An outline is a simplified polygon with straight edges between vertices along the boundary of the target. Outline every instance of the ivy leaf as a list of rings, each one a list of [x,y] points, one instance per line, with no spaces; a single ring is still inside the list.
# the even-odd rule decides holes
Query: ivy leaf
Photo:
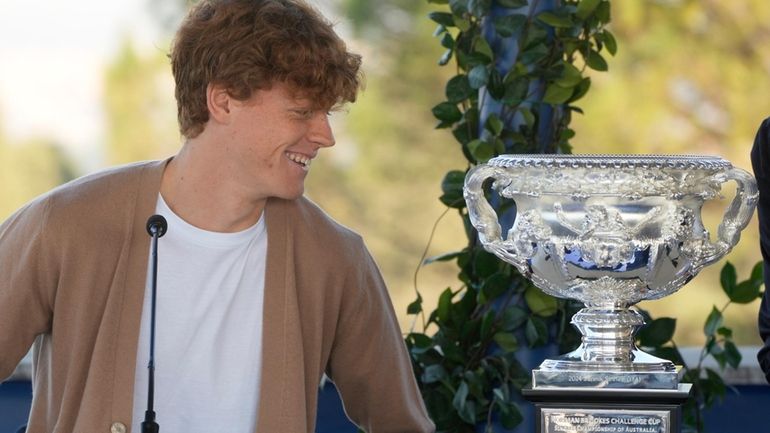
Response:
[[[436,262],[445,262],[456,258],[464,254],[465,254],[465,250],[460,250],[462,251],[457,251],[427,258],[423,262],[424,265],[430,264]],[[457,171],[457,173],[463,173],[458,171]]]
[[[587,65],[591,68],[598,71],[608,71],[608,65],[606,61],[596,50],[590,49],[585,59]]]
[[[737,283],[737,273],[735,268],[728,260],[723,267],[720,272],[720,283],[723,290],[726,295],[730,298],[736,287]]]
[[[479,18],[484,17],[488,15],[491,7],[492,0],[468,0],[468,11],[473,15]]]
[[[459,15],[455,15],[454,18],[455,25],[463,32],[467,32],[471,28],[471,24],[470,20],[466,18],[462,15],[458,16]]]
[[[529,84],[528,80],[523,77],[519,77],[512,80],[506,84],[505,92],[502,99],[503,103],[514,105],[517,105],[526,98],[528,90]]]
[[[515,352],[518,348],[518,342],[514,334],[507,332],[499,332],[494,335],[493,339],[504,352]]]
[[[441,183],[442,195],[439,200],[448,207],[460,209],[464,207],[465,205],[463,194],[463,189],[465,178],[465,172],[457,170],[452,170],[447,173]]]
[[[537,17],[537,19],[542,22],[553,27],[560,28],[567,28],[572,27],[573,24],[571,20],[567,17],[557,15],[551,12],[546,11],[541,13]]]
[[[723,319],[722,315],[716,307],[712,307],[712,311],[708,316],[704,325],[704,333],[707,337],[711,337],[715,335],[716,330],[722,326]]]
[[[498,17],[493,20],[493,25],[495,30],[499,36],[504,38],[518,35],[524,27],[527,21],[527,16],[522,14],[513,14]]]
[[[451,303],[453,295],[451,289],[447,287],[442,293],[439,298],[437,310],[438,318],[440,322],[444,323],[448,322],[450,315]]]
[[[485,296],[487,300],[493,300],[506,292],[510,284],[511,278],[503,272],[496,272],[484,280],[481,291]]]
[[[656,319],[640,330],[638,334],[640,345],[648,347],[654,347],[661,346],[672,339],[673,337],[676,325],[676,319],[664,317]]]
[[[509,430],[513,429],[523,421],[523,416],[521,412],[516,404],[512,402],[508,402],[499,404],[500,412],[500,421],[504,428]]]
[[[582,20],[584,20],[589,17],[600,4],[601,0],[580,0],[578,4],[575,12],[576,16]]]
[[[476,420],[475,417],[475,404],[471,401],[467,400],[469,390],[467,383],[463,380],[454,395],[452,403],[454,408],[456,409],[461,419],[469,423],[474,424]]]
[[[443,34],[443,36],[440,43],[444,48],[450,49],[454,49],[455,47],[455,42],[452,36],[448,32]]]
[[[715,397],[724,397],[727,387],[720,375],[714,370],[709,368],[705,368],[707,380],[701,382],[704,386],[707,395],[706,404],[708,407],[712,403]],[[708,394],[712,394],[710,400]]]
[[[752,302],[760,296],[760,288],[754,285],[751,280],[747,280],[738,284],[733,291],[730,296],[730,300],[735,303],[742,304],[747,304]]]
[[[605,30],[600,34],[605,45],[609,53],[614,57],[617,52],[617,43],[615,38],[613,34],[607,30]]]
[[[528,341],[530,347],[540,346],[546,344],[548,340],[548,334],[547,327],[542,319],[535,316],[528,318],[525,329],[525,335]]]
[[[554,83],[548,86],[542,100],[545,103],[555,105],[566,103],[571,97],[573,93],[573,88],[566,88]]]
[[[473,91],[466,75],[460,74],[453,77],[448,81],[445,90],[446,96],[449,102],[458,103],[467,99],[472,95]]]
[[[526,107],[519,107],[518,112],[522,115],[526,122],[527,126],[531,127],[533,126],[535,121],[535,117],[531,110],[532,109],[530,109]]]
[[[651,354],[658,357],[669,360],[678,365],[683,365],[684,363],[681,355],[677,349],[673,347],[656,347],[648,351]]]
[[[421,378],[423,383],[428,384],[438,382],[446,379],[448,376],[447,372],[444,367],[438,364],[434,364],[426,367],[423,373]]]
[[[407,310],[407,314],[412,315],[419,314],[422,310],[422,298],[420,294],[419,293],[417,299],[408,305]]]
[[[533,313],[542,317],[549,317],[557,313],[558,306],[558,302],[555,297],[550,296],[533,286],[529,286],[526,290],[524,295],[526,303],[529,308]]]
[[[756,263],[751,272],[750,279],[755,286],[761,287],[764,282],[764,266],[762,261],[758,261],[760,262]]]
[[[500,266],[501,262],[495,255],[480,248],[473,259],[473,266],[476,274],[479,278],[483,278],[485,279],[490,277],[497,272]]]
[[[573,102],[581,98],[586,94],[589,89],[591,85],[591,81],[589,77],[587,77],[582,79],[580,84],[577,86],[575,91],[572,96],[568,102]],[[576,107],[575,108],[576,110],[580,110]],[[582,111],[581,112],[582,115]]]
[[[468,74],[469,83],[472,89],[478,89],[486,85],[488,80],[489,74],[487,67],[484,65],[478,65],[473,67]]]
[[[525,323],[528,317],[528,312],[524,309],[515,305],[507,307],[503,313],[502,322],[501,326],[504,330],[508,331],[512,331],[518,328]]]
[[[491,113],[488,117],[485,123],[485,127],[492,135],[496,137],[500,135],[504,127],[503,123],[495,113]]]
[[[742,359],[742,356],[735,344],[731,341],[725,341],[725,359],[728,365],[729,365],[733,368],[738,368],[739,365]]]
[[[444,124],[451,124],[456,122],[462,119],[462,114],[456,104],[451,102],[443,102],[433,107],[432,112],[434,116]]]
[[[597,8],[595,12],[595,16],[600,22],[605,24],[610,22],[611,16],[611,6],[610,1],[602,1],[600,5]]]
[[[450,9],[455,16],[461,16],[468,12],[468,0],[449,0]]]
[[[549,52],[548,46],[544,43],[538,43],[526,48],[521,54],[519,59],[525,64],[531,64],[536,63],[540,60],[548,56]]]
[[[472,155],[476,162],[481,163],[485,163],[494,156],[494,148],[493,144],[487,141],[479,139],[475,139],[468,143],[467,147],[471,155]]]
[[[495,57],[491,47],[486,39],[482,36],[478,36],[475,40],[474,49],[475,52],[480,54],[484,56],[491,61]]]
[[[414,343],[416,347],[423,348],[428,348],[432,346],[433,340],[425,334],[412,332],[408,335]]]
[[[733,333],[731,329],[726,327],[719,327],[721,328],[717,329],[717,334],[724,337],[728,339],[732,338]]]
[[[553,83],[565,88],[572,88],[580,84],[583,78],[580,70],[570,63],[562,62],[563,69],[562,69],[560,77]]]
[[[495,315],[496,315],[494,311],[491,310],[486,313],[482,319],[480,331],[480,339],[486,339],[492,329],[495,319]]]
[[[435,22],[446,27],[453,27],[455,26],[453,14],[446,12],[432,12],[427,16]]]
[[[443,66],[445,65],[450,61],[453,54],[453,50],[452,49],[448,49],[443,53],[438,62],[439,66]]]

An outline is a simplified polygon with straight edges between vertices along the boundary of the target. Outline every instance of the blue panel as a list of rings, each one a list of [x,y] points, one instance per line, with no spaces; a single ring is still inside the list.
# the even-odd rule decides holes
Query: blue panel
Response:
[[[707,432],[756,432],[767,431],[767,420],[765,415],[770,405],[770,385],[742,385],[733,388],[722,403],[716,405],[705,413],[705,423]],[[0,383],[0,433],[15,433],[20,425],[25,423],[28,415],[31,399],[31,383],[24,381]],[[330,382],[319,393],[318,413],[316,433],[357,433],[357,428],[346,417],[336,390]],[[522,427],[527,431],[533,431],[532,419],[527,419]],[[506,431],[498,426],[498,432]],[[526,402],[521,406],[528,406]]]
[[[354,424],[350,422],[344,412],[341,400],[337,391],[333,384],[327,381],[324,387],[319,393],[318,410],[317,414],[316,433],[355,433],[359,430]]]
[[[0,433],[15,433],[21,425],[26,424],[30,408],[32,394],[30,381],[12,381],[0,383]]]

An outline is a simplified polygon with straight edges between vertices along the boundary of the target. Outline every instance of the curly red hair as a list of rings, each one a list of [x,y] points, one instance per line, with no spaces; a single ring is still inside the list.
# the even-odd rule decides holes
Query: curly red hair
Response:
[[[301,0],[204,0],[192,8],[176,34],[170,56],[175,83],[180,131],[185,137],[192,138],[200,134],[209,118],[205,91],[210,83],[224,86],[232,96],[240,100],[247,100],[255,90],[268,89],[276,82],[285,83],[292,89],[315,103],[318,109],[328,110],[343,103],[355,101],[361,82],[361,56],[347,51],[346,45],[334,32],[331,24],[321,14]]]

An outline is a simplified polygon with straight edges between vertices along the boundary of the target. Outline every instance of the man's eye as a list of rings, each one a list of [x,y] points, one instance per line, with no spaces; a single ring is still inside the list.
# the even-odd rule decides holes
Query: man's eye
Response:
[[[312,118],[313,114],[313,110],[309,110],[297,109],[299,110],[294,110],[295,114],[296,114],[300,117],[306,119]]]

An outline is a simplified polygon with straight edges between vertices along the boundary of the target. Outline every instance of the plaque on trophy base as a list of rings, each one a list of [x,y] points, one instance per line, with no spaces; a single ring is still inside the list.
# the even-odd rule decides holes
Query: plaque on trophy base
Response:
[[[536,410],[536,433],[680,433],[682,428],[682,406],[688,399],[692,384],[679,384],[677,389],[612,389],[590,388],[526,388],[521,391],[525,398],[534,403]]]

